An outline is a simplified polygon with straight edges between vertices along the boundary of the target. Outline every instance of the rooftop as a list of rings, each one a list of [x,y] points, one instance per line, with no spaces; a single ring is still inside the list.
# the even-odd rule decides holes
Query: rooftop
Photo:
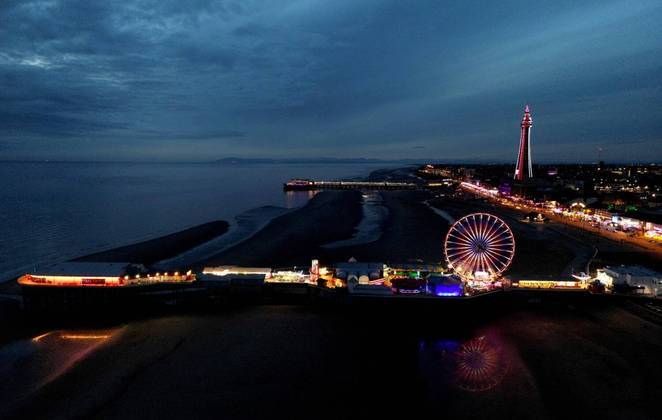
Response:
[[[662,274],[656,271],[637,265],[632,266],[615,266],[617,267],[606,266],[604,270],[609,270],[618,274],[623,275],[627,274],[635,276],[661,277],[662,277]]]
[[[383,263],[371,262],[344,262],[335,264],[334,265],[337,270],[355,271],[356,270],[381,270],[385,267]]]
[[[88,276],[111,277],[116,277],[125,276],[127,268],[132,265],[128,262],[63,262],[48,266],[38,267],[30,274],[46,276]]]
[[[245,267],[230,265],[226,266],[205,267],[202,272],[205,274],[214,274],[218,275],[233,274],[270,274],[272,271],[272,269],[267,267]]]

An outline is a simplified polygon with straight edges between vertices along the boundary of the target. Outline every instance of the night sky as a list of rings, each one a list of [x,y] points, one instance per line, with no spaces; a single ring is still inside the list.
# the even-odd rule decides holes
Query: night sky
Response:
[[[449,1],[325,0],[147,1],[3,0],[0,4],[0,159],[111,160],[171,160],[204,161],[227,157],[332,157],[413,158],[425,160],[515,161],[522,110],[528,102],[533,114],[532,148],[534,161],[662,161],[662,1]]]

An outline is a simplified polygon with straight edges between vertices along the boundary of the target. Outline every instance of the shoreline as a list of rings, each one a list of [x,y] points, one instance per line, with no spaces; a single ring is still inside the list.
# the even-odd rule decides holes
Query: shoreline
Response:
[[[179,263],[178,258],[182,257],[184,265],[199,266],[201,261],[205,261],[249,240],[259,233],[282,215],[301,210],[308,206],[310,200],[304,205],[295,209],[282,209],[284,214],[275,213],[261,219],[250,215],[265,208],[280,208],[272,206],[259,207],[248,210],[236,216],[236,225],[223,220],[206,222],[189,228],[131,244],[114,247],[104,250],[72,258],[66,261],[105,262],[129,262],[147,264],[157,264],[162,263],[170,268]],[[15,274],[0,281],[0,294],[20,295],[20,287],[15,281],[24,273],[22,269]],[[190,264],[186,264],[186,253],[196,252],[196,248],[210,244],[215,241],[221,242],[218,250],[207,250],[205,257],[192,259]],[[371,179],[389,177],[394,173],[401,174],[409,168],[382,168],[371,171],[367,176],[360,179]],[[352,239],[361,220],[357,220],[351,231],[345,227],[346,236],[336,236],[327,243]],[[253,227],[240,226],[242,222],[246,225],[253,223]]]
[[[385,207],[388,213],[382,224],[380,237],[372,242],[334,248],[321,248],[319,258],[322,262],[345,261],[352,257],[360,261],[365,261],[391,263],[426,262],[435,263],[443,260],[443,237],[449,226],[446,220],[433,212],[423,201],[430,199],[430,193],[421,191],[384,191],[380,193],[383,199],[381,205]]]
[[[117,247],[73,258],[66,261],[77,262],[126,262],[149,265],[165,259],[172,258],[208,242],[226,235],[231,225],[223,219],[205,223],[165,235],[132,244]],[[20,295],[20,287],[16,281],[22,274],[0,281],[0,294],[16,296]]]
[[[248,240],[263,229],[273,220],[278,217],[295,210],[281,207],[269,206],[265,206],[248,210],[236,216],[234,223],[231,224],[227,232],[208,241],[198,245],[172,257],[155,262],[154,267],[159,269],[170,270],[180,267],[191,266],[198,262],[212,257],[244,241]]]
[[[147,265],[176,256],[195,247],[227,233],[230,225],[227,221],[218,220],[205,223],[163,236],[129,245],[114,248],[75,258],[69,261],[82,262],[124,262],[139,263]]]
[[[388,217],[388,208],[383,205],[383,199],[380,192],[374,192],[362,193],[362,217],[359,223],[356,227],[356,231],[351,237],[337,241],[321,245],[322,248],[332,249],[350,246],[367,244],[378,240],[382,237],[385,222]]]
[[[294,209],[287,209],[274,206],[266,206],[253,208],[235,216],[236,223],[230,223],[224,220],[206,222],[192,227],[131,244],[118,246],[72,258],[66,261],[95,262],[129,262],[149,265],[156,264],[171,268],[178,264],[196,266],[202,261],[206,261],[235,247],[257,235],[277,219],[289,213],[304,210],[315,197],[302,206]],[[373,170],[367,175],[356,179],[374,180],[379,179],[390,179],[394,177],[411,176],[411,170],[408,166],[398,168],[382,168]],[[356,222],[351,229],[344,225],[344,236],[334,235],[333,239],[319,244],[349,241],[353,240],[359,225],[364,220],[363,215],[359,220],[355,220],[355,213],[352,220]],[[21,291],[15,283],[20,274],[0,281],[0,293],[16,294]],[[198,249],[208,244],[210,248],[216,246],[213,242],[220,242],[218,250],[210,249],[201,252],[204,257],[194,256]],[[255,214],[266,209],[277,209],[266,216]],[[330,193],[330,191],[319,191],[317,195]],[[378,222],[383,227],[385,221],[383,217]],[[187,257],[192,254],[188,263]],[[360,194],[359,190],[353,192]]]
[[[311,259],[316,258],[322,244],[348,238],[353,234],[362,217],[361,193],[357,191],[326,191],[316,194],[305,206],[273,219],[263,228],[250,237],[211,257],[196,262],[193,266],[197,268],[213,265],[266,265],[272,267],[309,264]]]

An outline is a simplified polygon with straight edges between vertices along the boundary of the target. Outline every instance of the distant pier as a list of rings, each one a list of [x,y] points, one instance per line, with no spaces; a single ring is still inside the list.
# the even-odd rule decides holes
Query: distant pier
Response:
[[[440,187],[443,184],[433,183],[421,183],[409,182],[387,181],[318,181],[303,179],[293,179],[283,185],[284,191],[300,191],[332,189],[333,190],[416,190]]]

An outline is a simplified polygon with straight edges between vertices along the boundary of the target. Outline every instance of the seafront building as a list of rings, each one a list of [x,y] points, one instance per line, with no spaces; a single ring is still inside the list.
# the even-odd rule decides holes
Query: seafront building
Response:
[[[511,286],[516,288],[525,289],[583,289],[587,288],[587,282],[581,279],[572,277],[566,278],[530,278],[513,280]]]
[[[551,216],[559,218],[565,222],[574,223],[580,223],[579,227],[588,229],[593,228],[604,234],[619,232],[630,234],[617,239],[630,241],[640,238],[651,241],[651,243],[662,243],[662,224],[643,220],[633,217],[622,216],[615,212],[597,209],[589,209],[581,200],[574,200],[568,203],[562,203],[555,201],[537,201],[529,200],[519,196],[504,194],[498,189],[480,181],[459,181],[460,188],[466,192],[479,196],[515,210],[534,212],[543,216]]]
[[[602,269],[598,269],[596,278],[607,287],[613,289],[628,288],[637,293],[656,296],[662,296],[662,273],[657,272],[641,266],[636,265],[632,266],[623,266],[611,267],[607,266]]]

